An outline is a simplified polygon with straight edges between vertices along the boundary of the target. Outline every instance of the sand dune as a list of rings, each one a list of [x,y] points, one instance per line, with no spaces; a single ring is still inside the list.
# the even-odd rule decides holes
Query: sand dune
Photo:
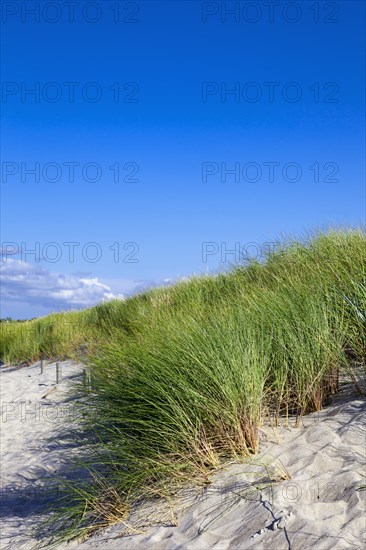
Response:
[[[129,521],[144,533],[121,537],[126,531],[118,524],[82,543],[61,544],[59,548],[77,548],[82,550],[106,547],[113,549],[132,548],[196,550],[207,549],[251,548],[271,550],[336,549],[359,549],[366,545],[366,491],[357,490],[366,483],[366,438],[365,421],[366,401],[354,395],[341,394],[323,411],[306,416],[298,428],[284,426],[274,429],[267,427],[263,429],[261,451],[252,463],[231,465],[213,475],[211,485],[184,493],[177,502],[177,526],[173,526],[168,514],[159,525],[157,508],[136,510]],[[73,404],[66,401],[66,389],[72,378],[80,374],[80,366],[68,361],[63,363],[64,380],[55,391],[41,399],[55,384],[55,364],[49,364],[41,376],[39,364],[19,369],[3,368],[1,374],[2,419],[1,440],[2,491],[1,508],[3,518],[2,549],[31,548],[36,541],[31,534],[32,527],[43,518],[39,511],[46,497],[41,491],[35,492],[38,483],[42,489],[42,478],[53,475],[72,459],[71,451],[66,453],[59,431],[60,424],[74,422]],[[152,525],[148,527],[141,525],[145,513],[150,511]]]
[[[12,367],[1,368],[0,376],[1,398],[1,513],[2,517],[1,548],[31,548],[35,542],[31,535],[31,530],[36,522],[40,520],[39,514],[49,496],[45,488],[46,478],[51,478],[71,459],[70,452],[66,454],[62,440],[59,435],[59,426],[72,423],[74,415],[74,404],[67,402],[65,391],[73,378],[81,373],[81,368],[71,361],[62,362],[63,380],[56,390],[43,397],[56,386],[56,372],[55,363],[47,364],[44,374],[40,374],[40,363],[19,369]]]

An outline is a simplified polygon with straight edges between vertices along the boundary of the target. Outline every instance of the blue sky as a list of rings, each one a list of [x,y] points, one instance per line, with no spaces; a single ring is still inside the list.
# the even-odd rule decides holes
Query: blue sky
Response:
[[[1,229],[3,286],[1,317],[27,318],[62,309],[86,307],[102,299],[129,294],[150,284],[229,267],[237,258],[224,250],[247,249],[249,243],[276,242],[282,234],[298,235],[315,227],[364,224],[365,220],[365,94],[365,5],[362,1],[274,3],[272,15],[266,2],[231,2],[169,1],[111,2],[76,2],[72,18],[64,2],[38,2],[39,13],[31,14],[37,2],[2,2],[2,224]],[[74,243],[74,259],[70,258],[70,242]],[[114,21],[116,5],[119,9],[119,22]],[[26,171],[34,168],[37,176]]]

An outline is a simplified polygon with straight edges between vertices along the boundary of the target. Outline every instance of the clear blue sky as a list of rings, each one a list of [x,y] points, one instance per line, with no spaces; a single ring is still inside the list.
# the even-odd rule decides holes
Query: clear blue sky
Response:
[[[282,233],[298,235],[315,227],[365,223],[365,52],[365,4],[361,1],[321,2],[279,2],[270,14],[265,2],[237,2],[238,13],[228,13],[236,2],[165,1],[103,2],[79,2],[72,17],[63,2],[55,2],[59,9],[40,2],[40,16],[29,13],[35,2],[3,2],[2,177],[2,209],[3,277],[2,316],[29,317],[60,309],[83,307],[102,299],[139,290],[143,285],[228,267],[233,257],[212,253],[205,263],[202,258],[202,242],[218,243],[218,251],[241,245],[276,241]],[[24,243],[28,250],[40,245],[40,263],[30,254],[8,254],[13,246],[5,243]],[[33,168],[39,162],[40,182],[23,170]],[[79,242],[71,263],[66,242]],[[98,253],[102,256],[96,263],[86,261],[85,254]],[[115,181],[111,165],[121,165],[120,181]],[[69,176],[69,162],[76,162],[73,182]],[[119,260],[109,247],[120,242]],[[94,241],[99,248],[89,247],[82,257],[82,247]],[[111,6],[120,5],[119,23]],[[100,180],[92,182],[97,169],[88,163],[98,166]],[[39,98],[26,90],[39,87]],[[267,163],[274,163],[272,182]],[[122,181],[135,170],[134,181]],[[240,172],[225,175],[225,167]],[[58,253],[58,262],[47,261]]]

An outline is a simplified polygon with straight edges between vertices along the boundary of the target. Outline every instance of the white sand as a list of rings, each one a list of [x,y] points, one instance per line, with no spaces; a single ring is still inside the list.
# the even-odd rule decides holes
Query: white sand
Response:
[[[356,491],[359,486],[366,485],[366,438],[365,423],[366,401],[355,396],[336,398],[334,404],[320,412],[305,417],[300,428],[264,429],[261,451],[255,459],[256,464],[234,464],[213,475],[213,483],[204,490],[192,490],[184,502],[184,511],[178,512],[178,527],[168,522],[143,529],[145,533],[121,538],[123,527],[116,525],[82,543],[60,546],[60,548],[83,550],[107,547],[111,549],[209,549],[250,548],[270,550],[337,549],[353,549],[364,548],[366,543],[366,491]],[[63,362],[63,372],[66,379],[47,399],[40,399],[55,382],[55,364],[47,365],[45,374],[41,376],[39,365],[12,371],[4,368],[1,374],[2,428],[1,442],[3,538],[1,549],[31,548],[34,543],[29,533],[35,521],[42,519],[37,514],[45,496],[26,493],[46,472],[51,476],[70,461],[70,453],[63,448],[63,442],[58,436],[60,421],[70,424],[74,421],[73,404],[65,404],[65,389],[71,377],[80,372],[80,367],[70,362]],[[278,467],[267,473],[259,463],[273,462]],[[282,464],[289,473],[292,479],[281,480],[280,469]],[[274,482],[268,484],[268,473]],[[57,438],[50,442],[49,437]]]
[[[1,408],[1,433],[0,437],[1,453],[1,497],[0,501],[1,519],[1,548],[23,549],[32,547],[35,541],[31,539],[30,532],[38,518],[38,514],[48,499],[43,478],[54,476],[70,460],[70,452],[65,448],[66,442],[59,435],[61,425],[71,426],[75,417],[75,403],[67,401],[65,391],[73,378],[81,375],[82,367],[71,361],[63,361],[62,366],[63,381],[46,398],[42,397],[56,386],[56,366],[54,362],[46,365],[44,374],[40,374],[40,363],[15,370],[11,367],[7,368],[0,367]]]

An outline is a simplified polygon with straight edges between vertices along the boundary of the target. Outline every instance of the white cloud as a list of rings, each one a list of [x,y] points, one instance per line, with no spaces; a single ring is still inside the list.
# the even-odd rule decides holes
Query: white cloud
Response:
[[[185,278],[155,280],[151,279],[137,280],[118,278],[104,278],[104,282],[85,273],[65,274],[50,272],[39,264],[32,264],[12,258],[7,254],[0,263],[0,275],[1,279],[0,292],[0,316],[5,317],[9,316],[15,318],[30,318],[58,311],[90,307],[103,301],[108,301],[112,299],[123,299],[136,293],[140,293],[156,287],[168,286]]]
[[[91,306],[102,301],[107,301],[115,298],[124,299],[124,294],[114,294],[109,286],[100,282],[97,278],[93,278],[83,275],[51,273],[41,266],[37,266],[8,257],[0,266],[1,284],[1,300],[8,302],[21,302],[39,306],[49,309],[57,310]]]

